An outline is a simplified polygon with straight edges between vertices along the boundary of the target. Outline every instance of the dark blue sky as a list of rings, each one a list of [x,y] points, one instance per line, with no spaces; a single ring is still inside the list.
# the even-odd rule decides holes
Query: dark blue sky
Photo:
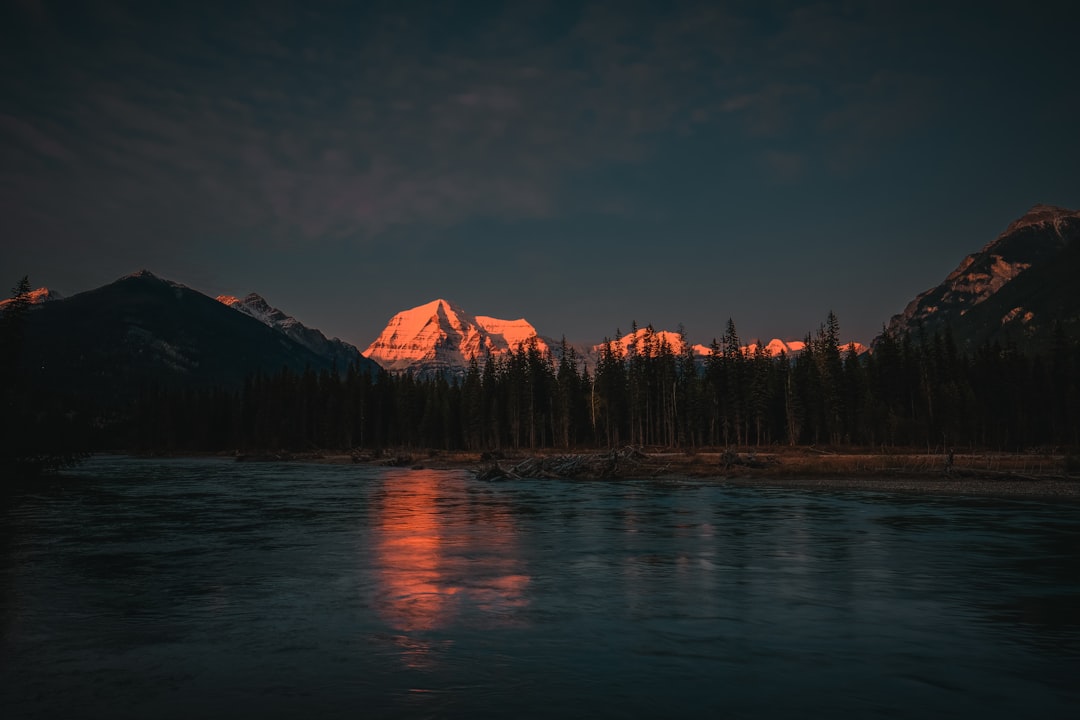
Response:
[[[0,20],[0,279],[11,286],[23,275],[68,294],[98,286],[143,267],[211,294],[257,292],[301,321],[365,347],[394,312],[442,296],[477,314],[529,319],[544,334],[591,342],[637,322],[672,329],[681,323],[697,343],[721,334],[730,315],[744,337],[799,339],[835,310],[847,338],[868,341],[888,318],[1037,202],[1080,207],[1080,102],[1077,89],[1076,12],[1048,5],[909,2],[418,2],[178,3],[5,1]]]

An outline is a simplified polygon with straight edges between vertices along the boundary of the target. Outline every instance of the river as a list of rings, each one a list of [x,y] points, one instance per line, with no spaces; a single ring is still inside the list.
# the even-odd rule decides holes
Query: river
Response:
[[[145,459],[98,457],[54,480],[8,496],[0,536],[0,702],[5,718],[372,717],[982,717],[1070,717],[1080,705],[1080,505],[1055,501],[738,487],[703,481],[477,481],[465,472],[303,464],[246,464],[217,459]]]

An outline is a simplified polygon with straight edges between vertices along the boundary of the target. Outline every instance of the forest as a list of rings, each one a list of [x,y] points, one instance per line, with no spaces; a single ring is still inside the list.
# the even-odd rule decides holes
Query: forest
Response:
[[[611,448],[629,445],[687,449],[740,446],[803,445],[841,447],[979,448],[1012,451],[1080,446],[1080,351],[1059,332],[1051,354],[1030,356],[1013,346],[987,345],[970,354],[960,353],[950,334],[880,336],[872,352],[859,355],[839,343],[839,320],[831,313],[815,334],[806,337],[806,349],[793,357],[744,351],[733,321],[704,359],[674,349],[648,327],[626,352],[607,339],[592,370],[564,342],[554,354],[542,354],[533,343],[501,358],[474,360],[462,378],[381,373],[374,376],[350,368],[341,373],[288,372],[250,377],[241,390],[170,391],[159,388],[144,388],[135,402],[102,425],[95,444],[102,448],[140,452],[399,449],[476,451]]]

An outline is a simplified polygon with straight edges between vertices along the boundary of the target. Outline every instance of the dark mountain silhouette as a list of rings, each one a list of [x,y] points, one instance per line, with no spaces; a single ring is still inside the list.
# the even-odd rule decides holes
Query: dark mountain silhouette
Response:
[[[917,338],[921,332],[928,336],[950,328],[956,343],[962,350],[971,350],[985,343],[1014,344],[1026,351],[1045,351],[1052,347],[1057,327],[1067,337],[1080,339],[1080,212],[1047,205],[1036,205],[981,250],[966,257],[942,283],[916,297],[902,313],[893,317],[886,330],[893,332],[909,331]]]
[[[317,354],[281,332],[188,287],[158,277],[144,270],[105,286],[64,299],[43,304],[27,316],[25,339],[21,357],[22,373],[32,386],[55,392],[75,393],[97,404],[118,404],[149,388],[239,388],[253,372],[278,373],[284,366],[296,372],[330,370],[334,359]]]

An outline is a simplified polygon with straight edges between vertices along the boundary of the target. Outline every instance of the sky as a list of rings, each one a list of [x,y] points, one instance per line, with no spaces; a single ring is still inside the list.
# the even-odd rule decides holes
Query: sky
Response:
[[[837,2],[486,2],[192,2],[5,0],[0,7],[0,281],[11,287],[23,276],[70,296],[143,268],[212,295],[257,293],[304,323],[365,348],[394,313],[443,297],[473,314],[528,320],[544,335],[591,343],[637,324],[684,330],[694,343],[721,335],[730,316],[743,338],[800,339],[835,311],[845,340],[869,341],[889,318],[1038,202],[1080,208],[1080,116],[1075,29],[1080,13],[1063,3]]]

